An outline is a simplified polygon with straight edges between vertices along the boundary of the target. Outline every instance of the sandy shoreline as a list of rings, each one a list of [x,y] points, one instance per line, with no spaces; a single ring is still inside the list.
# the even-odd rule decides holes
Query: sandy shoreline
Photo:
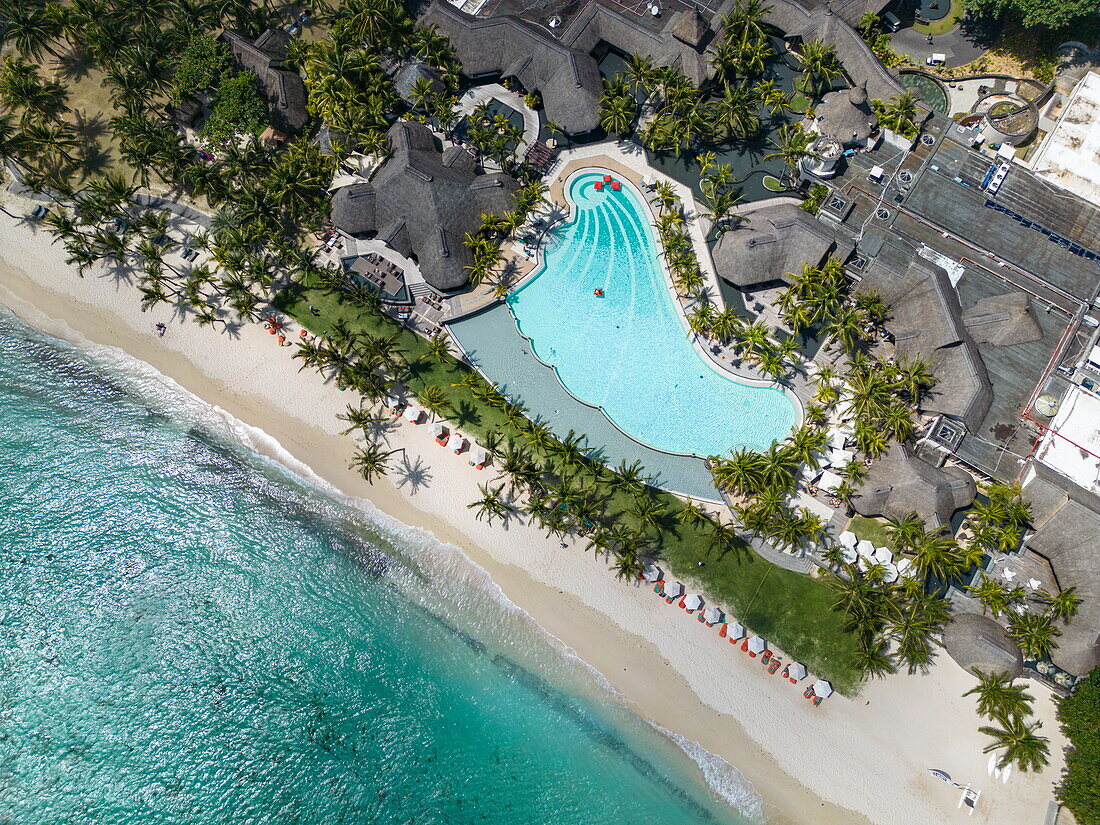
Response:
[[[514,522],[507,530],[475,521],[465,505],[477,497],[476,485],[494,477],[435,445],[425,428],[402,423],[388,438],[392,447],[404,447],[410,462],[422,461],[429,482],[414,491],[408,483],[398,490],[388,477],[370,487],[345,466],[352,446],[335,417],[350,400],[311,370],[299,372],[290,348],[279,349],[261,327],[247,327],[235,339],[218,329],[173,322],[167,309],[141,314],[136,289],[91,271],[82,279],[64,264],[64,250],[5,217],[0,229],[0,300],[29,322],[53,334],[116,346],[148,363],[196,395],[265,432],[327,482],[350,495],[365,498],[404,523],[424,527],[439,539],[459,546],[491,575],[507,596],[606,677],[637,713],[692,740],[736,766],[764,798],[769,822],[811,825],[964,821],[1019,825],[1043,823],[1060,762],[1061,741],[1045,689],[1031,685],[1056,764],[1038,776],[1015,775],[1004,785],[989,778],[971,699],[960,698],[973,680],[945,656],[927,677],[898,676],[871,684],[855,701],[836,696],[815,710],[801,696],[801,689],[769,677],[762,667],[645,589],[616,582],[603,562],[574,548],[563,550],[537,530]],[[973,817],[956,807],[960,793],[927,775],[933,766],[984,792]],[[152,334],[157,320],[170,325],[163,340]]]

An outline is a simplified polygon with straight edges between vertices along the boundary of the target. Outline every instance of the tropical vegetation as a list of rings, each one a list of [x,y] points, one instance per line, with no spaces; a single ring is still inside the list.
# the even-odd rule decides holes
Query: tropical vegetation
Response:
[[[1081,825],[1100,822],[1100,668],[1095,668],[1078,682],[1071,694],[1058,700],[1057,716],[1069,744],[1066,750],[1066,766],[1057,790],[1058,799],[1067,807]]]

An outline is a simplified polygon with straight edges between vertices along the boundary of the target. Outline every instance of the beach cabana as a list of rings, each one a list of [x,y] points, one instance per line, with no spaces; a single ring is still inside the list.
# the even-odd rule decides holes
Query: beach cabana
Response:
[[[814,694],[822,699],[827,698],[833,694],[833,688],[828,680],[818,679],[811,687]]]
[[[447,439],[445,425],[441,422],[436,422],[431,425],[430,431],[437,444],[444,445]]]
[[[702,608],[704,604],[703,598],[697,594],[692,594],[685,597],[682,603],[683,608],[690,613]]]
[[[764,652],[767,648],[766,640],[759,636],[752,636],[747,639],[744,648],[752,658],[759,654]]]
[[[786,669],[786,676],[791,683],[796,683],[806,677],[807,671],[804,665],[799,662],[792,662]]]
[[[642,571],[642,578],[649,583],[655,583],[662,579],[662,572],[655,564],[650,564]]]
[[[467,440],[460,434],[454,431],[451,435],[447,443],[448,449],[452,450],[456,455],[462,452],[467,444]]]
[[[419,424],[425,413],[419,408],[411,405],[405,409],[404,414],[405,419],[414,424]]]
[[[664,596],[670,603],[683,595],[685,591],[684,585],[681,582],[677,581],[670,583],[666,583],[664,590]]]
[[[743,638],[746,632],[744,626],[735,620],[724,624],[719,631],[719,635],[726,638],[732,643]]]
[[[713,606],[705,609],[702,614],[702,621],[709,626],[713,626],[721,622],[724,617],[721,610]]]
[[[893,562],[893,554],[887,547],[880,547],[875,550],[873,556],[874,560],[879,563],[885,565]]]
[[[855,549],[858,540],[856,536],[853,532],[845,530],[839,535],[839,542],[842,547]]]
[[[873,543],[865,539],[858,542],[856,546],[856,549],[860,556],[868,558],[872,558],[875,551]]]

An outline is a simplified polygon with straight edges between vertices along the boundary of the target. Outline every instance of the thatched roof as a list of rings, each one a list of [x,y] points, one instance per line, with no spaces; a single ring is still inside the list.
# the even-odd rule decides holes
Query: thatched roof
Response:
[[[941,268],[923,261],[912,261],[901,274],[875,262],[857,289],[874,289],[881,294],[890,306],[889,328],[895,337],[897,356],[909,360],[919,359],[927,362],[938,383],[920,405],[925,412],[942,414],[964,423],[971,433],[978,428],[992,404],[992,389],[984,363],[963,322],[957,295],[946,274]]]
[[[484,212],[501,214],[511,208],[511,195],[519,185],[506,174],[479,174],[471,156],[464,150],[442,152],[432,133],[423,125],[400,121],[388,131],[393,153],[369,184],[357,184],[337,190],[332,200],[332,219],[335,226],[348,235],[378,238],[406,257],[415,258],[427,283],[444,292],[458,289],[466,285],[471,256],[463,241],[466,233],[476,230]]]
[[[595,130],[599,124],[598,108],[603,86],[597,63],[588,53],[569,48],[547,31],[518,17],[502,16],[479,18],[464,13],[447,2],[436,0],[421,19],[422,25],[435,27],[449,39],[464,72],[468,77],[509,76],[517,78],[529,92],[538,91],[541,95],[546,116],[571,134],[582,134]]]
[[[1050,656],[1056,665],[1073,674],[1082,676],[1100,664],[1100,562],[1096,553],[1097,539],[1100,534],[1100,499],[1043,464],[1035,462],[1024,488],[1024,497],[1032,504],[1034,532],[1026,541],[1027,547],[1049,560],[1060,588],[1074,587],[1082,601],[1078,613],[1062,630],[1058,649]]]
[[[903,517],[915,511],[925,523],[933,527],[949,524],[953,512],[973,502],[976,490],[974,480],[963,470],[953,467],[938,468],[917,457],[905,445],[893,444],[885,454],[871,465],[867,478],[853,497],[851,503],[855,510],[865,516]]]
[[[962,319],[970,336],[976,343],[997,346],[1008,346],[1036,341],[1042,338],[1043,333],[1033,315],[1029,296],[1021,291],[984,297],[963,313]]]
[[[791,281],[787,274],[800,272],[804,265],[818,266],[832,253],[843,260],[851,251],[851,242],[841,240],[816,218],[793,204],[780,204],[745,213],[745,221],[735,228],[722,234],[712,245],[712,257],[718,274],[729,283],[739,287],[776,280]]]
[[[626,54],[638,54],[650,58],[657,66],[670,66],[679,70],[698,87],[711,73],[705,50],[713,39],[713,32],[706,18],[694,9],[686,9],[668,17],[662,28],[652,28],[647,24],[647,16],[625,11],[610,4],[606,5],[598,1],[586,3],[561,34],[562,43],[581,52],[590,53],[602,42],[611,44]]]
[[[866,84],[860,83],[848,89],[827,93],[814,111],[814,130],[823,135],[835,138],[845,145],[864,144],[878,129],[878,120],[868,102]]]
[[[239,31],[226,29],[219,38],[229,45],[233,56],[238,65],[253,72],[259,79],[267,104],[270,125],[283,132],[289,133],[301,130],[307,121],[305,84],[295,71],[283,67],[282,62],[287,55],[291,37],[282,30],[268,30],[253,42]]]
[[[446,86],[441,79],[441,73],[434,68],[419,62],[412,62],[404,65],[395,72],[392,78],[393,85],[398,95],[407,102],[412,102],[412,91],[419,80],[426,80],[434,94],[440,94],[446,90]]]
[[[999,673],[1008,672],[1014,678],[1022,675],[1022,657],[1019,649],[1011,640],[1002,626],[989,617],[974,613],[958,613],[944,630],[943,639],[944,647],[952,658],[964,669],[971,671],[976,668],[986,673]]]

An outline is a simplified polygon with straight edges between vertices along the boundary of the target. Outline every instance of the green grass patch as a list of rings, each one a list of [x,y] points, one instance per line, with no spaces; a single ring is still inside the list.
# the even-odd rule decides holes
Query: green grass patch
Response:
[[[847,529],[854,533],[859,539],[871,541],[877,547],[888,546],[888,535],[885,524],[882,520],[856,515],[849,523]]]
[[[755,555],[747,546],[721,556],[708,550],[708,541],[700,526],[679,524],[674,516],[682,507],[674,495],[658,494],[667,511],[654,545],[669,575],[697,582],[709,599],[817,674],[829,679],[837,690],[850,695],[858,691],[861,675],[852,664],[856,648],[856,638],[842,630],[844,615],[830,609],[832,594],[823,581],[781,569]],[[454,358],[417,360],[426,353],[426,342],[418,335],[377,312],[352,305],[342,295],[322,289],[297,285],[277,296],[276,305],[312,332],[323,335],[340,319],[353,332],[364,332],[376,336],[397,334],[403,351],[413,363],[413,373],[406,383],[415,394],[431,383],[443,388],[449,396],[447,418],[478,441],[491,432],[523,442],[521,434],[507,423],[504,413],[456,384],[472,369]],[[605,506],[606,522],[638,527],[637,520],[629,511],[632,499],[628,492],[605,476],[600,480],[601,490],[610,495]],[[539,462],[557,471],[556,459],[536,452]],[[689,622],[684,622],[684,633],[701,632]],[[319,312],[316,317],[307,310],[310,304]],[[349,403],[355,402],[351,392],[347,393]],[[487,472],[486,482],[494,477]]]
[[[954,29],[958,24],[958,20],[965,15],[965,0],[951,0],[951,8],[945,17],[927,24],[914,24],[913,29],[921,34],[942,35]]]
[[[785,188],[779,179],[770,175],[763,176],[762,185],[770,191],[775,192],[783,191]]]

